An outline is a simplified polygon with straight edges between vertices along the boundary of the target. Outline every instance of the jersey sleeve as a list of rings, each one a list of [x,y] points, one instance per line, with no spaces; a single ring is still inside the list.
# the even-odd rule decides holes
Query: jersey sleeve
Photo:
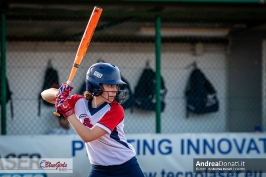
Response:
[[[98,122],[97,124],[99,125],[99,123],[101,128],[103,126],[108,128],[110,130],[107,132],[111,133],[115,128],[124,118],[124,111],[122,107],[122,106],[117,103],[113,103],[115,104],[110,104],[111,108]]]
[[[80,99],[85,97],[82,95],[74,94],[72,95],[68,98],[68,102],[70,106],[70,107],[74,109],[75,105],[75,103]]]

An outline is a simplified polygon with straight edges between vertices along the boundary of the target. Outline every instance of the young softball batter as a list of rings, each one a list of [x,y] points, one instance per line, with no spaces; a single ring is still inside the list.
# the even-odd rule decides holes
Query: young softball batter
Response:
[[[63,114],[68,120],[77,133],[85,143],[90,162],[92,165],[92,169],[88,177],[144,177],[143,173],[137,161],[135,151],[131,144],[128,143],[123,130],[124,124],[124,111],[122,107],[119,103],[124,99],[123,91],[119,90],[119,85],[125,84],[121,79],[120,71],[117,66],[109,63],[96,63],[89,68],[86,75],[86,90],[83,95],[69,95],[73,87],[64,83],[59,89],[50,88],[52,89],[44,90],[41,94],[43,99],[52,103],[54,103],[59,113]]]

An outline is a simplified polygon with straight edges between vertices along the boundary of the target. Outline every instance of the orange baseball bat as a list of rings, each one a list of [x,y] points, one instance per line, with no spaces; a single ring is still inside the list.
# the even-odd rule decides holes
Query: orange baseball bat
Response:
[[[67,84],[69,84],[70,85],[81,62],[87,50],[98,22],[102,12],[102,8],[95,6],[93,10],[90,18],[85,30],[82,38],[78,49],[76,55],[72,68],[70,74]]]
[[[76,72],[80,65],[84,55],[85,55],[95,30],[100,17],[102,12],[102,8],[95,6],[93,10],[87,25],[80,43],[74,61],[67,84],[69,84],[70,85],[74,77]],[[54,112],[54,115],[59,116],[61,115],[59,114],[58,111]]]

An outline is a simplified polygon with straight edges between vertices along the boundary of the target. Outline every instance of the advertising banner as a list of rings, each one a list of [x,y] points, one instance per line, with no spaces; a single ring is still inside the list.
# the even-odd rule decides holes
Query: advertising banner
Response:
[[[145,177],[242,177],[266,177],[266,165],[252,165],[250,164],[264,163],[266,158],[266,133],[215,133],[211,134],[207,133],[191,134],[127,134],[128,140],[135,148],[138,161],[144,173]],[[84,144],[80,138],[76,135],[45,135],[43,136],[0,136],[0,177],[44,177],[71,176],[75,177],[84,176],[88,176],[91,166],[88,159]],[[35,159],[43,159],[40,165],[41,171],[34,171],[32,166],[37,163]],[[56,170],[57,161],[62,166],[61,171],[57,171],[51,174],[50,170]],[[32,171],[18,171],[17,168],[22,166]]]

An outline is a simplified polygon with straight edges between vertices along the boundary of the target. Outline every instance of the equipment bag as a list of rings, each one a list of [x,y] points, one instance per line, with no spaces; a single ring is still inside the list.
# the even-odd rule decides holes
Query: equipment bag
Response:
[[[49,59],[48,63],[45,73],[43,87],[42,85],[42,89],[41,93],[44,90],[51,88],[56,88],[58,89],[60,87],[59,82],[59,78],[57,70],[52,67],[50,60]],[[54,106],[54,104],[52,104],[42,99],[40,93],[38,99],[39,99],[38,112],[38,116],[40,116],[41,110],[41,100],[43,100],[43,104],[49,106]]]
[[[134,92],[135,98],[135,106],[141,109],[151,111],[156,111],[156,73],[149,67],[145,67],[140,77],[136,87],[135,88],[135,94]],[[161,98],[161,111],[163,112],[165,108],[165,101],[164,101],[167,91],[167,90],[163,79],[161,75],[161,92],[160,90]]]
[[[212,85],[199,68],[194,68],[189,77],[189,79],[185,90],[186,106],[186,114],[187,118],[189,116],[189,112],[191,112],[195,114],[204,114],[218,111],[219,107],[219,102],[216,93],[216,91]]]

